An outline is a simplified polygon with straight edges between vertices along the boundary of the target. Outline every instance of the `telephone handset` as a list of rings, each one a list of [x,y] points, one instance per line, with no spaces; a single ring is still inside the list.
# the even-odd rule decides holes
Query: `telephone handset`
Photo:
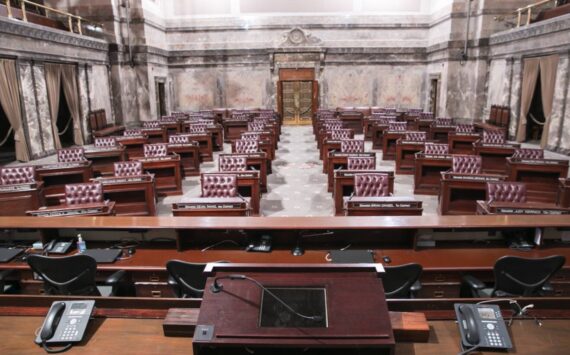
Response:
[[[45,319],[41,329],[35,340],[36,343],[43,346],[48,353],[53,353],[62,352],[70,348],[73,344],[81,341],[92,313],[95,301],[57,301],[52,304]],[[48,345],[55,345],[66,345],[62,348],[56,349],[49,348]]]
[[[509,349],[513,347],[504,321],[502,317],[500,309],[497,305],[481,304],[455,304],[454,306],[461,335],[463,349],[473,348],[474,347],[480,348]]]
[[[72,241],[59,241],[56,239],[54,239],[49,242],[45,248],[45,252],[49,254],[49,253],[56,254],[66,254],[69,250],[71,247],[73,243]]]
[[[267,235],[262,235],[258,243],[251,242],[246,248],[246,251],[251,252],[271,252],[272,247],[271,244],[271,236]]]

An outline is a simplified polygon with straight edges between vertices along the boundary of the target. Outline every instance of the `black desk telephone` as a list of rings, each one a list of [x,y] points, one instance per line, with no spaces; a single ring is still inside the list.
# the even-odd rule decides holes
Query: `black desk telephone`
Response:
[[[37,344],[42,345],[45,350],[49,353],[53,353],[62,352],[68,350],[73,344],[81,341],[92,313],[95,301],[55,301],[51,306],[40,331],[35,340]],[[65,346],[62,348],[52,349],[47,346],[52,345]]]
[[[272,247],[271,246],[271,236],[267,235],[262,235],[258,243],[251,242],[246,248],[246,251],[251,252],[271,252]]]
[[[49,253],[54,254],[66,254],[69,250],[73,244],[73,241],[58,241],[57,239],[53,239],[46,245],[45,250],[49,255]]]
[[[499,306],[487,304],[455,304],[454,306],[461,335],[461,343],[463,350],[471,348],[504,349],[509,349],[513,347],[504,321],[501,314]]]

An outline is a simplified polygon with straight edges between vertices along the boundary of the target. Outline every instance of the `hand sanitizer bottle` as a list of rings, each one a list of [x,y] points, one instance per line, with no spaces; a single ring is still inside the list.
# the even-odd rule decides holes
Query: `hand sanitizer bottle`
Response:
[[[77,248],[79,252],[80,253],[81,253],[85,252],[86,248],[86,244],[84,240],[82,239],[81,234],[78,234]]]

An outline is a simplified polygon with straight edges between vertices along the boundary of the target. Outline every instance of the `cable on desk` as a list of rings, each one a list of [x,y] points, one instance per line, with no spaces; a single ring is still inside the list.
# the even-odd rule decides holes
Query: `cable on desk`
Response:
[[[474,351],[480,347],[481,346],[478,345],[474,346],[463,351],[457,354],[460,355],[464,355],[469,354],[469,353]]]
[[[227,243],[232,243],[235,245],[239,246],[239,242],[238,244],[236,241],[229,239],[225,239],[227,240],[224,240],[217,242],[202,249],[201,248],[201,252],[204,252],[219,245]]]

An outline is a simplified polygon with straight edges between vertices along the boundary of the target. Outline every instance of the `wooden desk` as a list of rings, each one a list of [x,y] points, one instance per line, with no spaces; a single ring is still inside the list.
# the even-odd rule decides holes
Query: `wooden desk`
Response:
[[[416,124],[415,126],[418,131],[422,131],[428,133],[429,136],[429,133],[430,127],[433,125],[434,119],[423,119],[420,118],[416,119]]]
[[[160,127],[163,131],[164,135],[163,134],[164,142],[168,142],[168,137],[171,135],[182,133],[182,124],[181,120],[176,119],[178,120],[172,121],[159,121],[159,125]]]
[[[272,141],[268,139],[263,139],[259,141],[258,142],[260,151],[265,153],[268,161],[269,162],[268,169],[270,168],[271,164],[270,162],[275,159],[275,147]],[[232,153],[236,154],[235,143],[237,141],[232,141]]]
[[[449,154],[473,154],[473,143],[482,138],[479,133],[465,133],[449,132],[448,136]]]
[[[376,123],[371,125],[371,130],[372,148],[375,149],[382,150],[383,148],[383,136],[385,131],[389,129],[389,125],[377,124]]]
[[[182,178],[181,171],[180,157],[177,155],[171,155],[164,157],[135,159],[141,161],[143,170],[146,173],[153,174],[155,178],[156,190],[159,196],[183,195],[181,181]]]
[[[323,173],[327,173],[327,158],[329,154],[333,151],[337,151],[340,152],[341,148],[341,141],[339,140],[325,139],[321,147],[320,152],[320,158],[323,162]]]
[[[516,149],[520,148],[520,144],[495,144],[477,142],[473,144],[473,153],[476,155],[480,155],[482,159],[482,170],[484,173],[495,174],[507,174],[507,165],[506,158],[512,156]]]
[[[348,166],[348,157],[375,157],[376,153],[372,152],[354,153],[331,152],[328,156],[327,161],[327,192],[333,192],[334,179],[335,175],[334,174],[336,170],[342,169],[346,170]]]
[[[385,130],[382,139],[382,149],[383,153],[382,156],[382,160],[396,160],[396,149],[397,141],[405,137],[405,131],[393,131]]]
[[[241,120],[225,119],[222,123],[224,131],[224,140],[227,144],[234,140],[240,139],[242,133],[247,131],[248,127],[248,120]]]
[[[568,179],[559,179],[559,184],[558,193],[557,204],[561,206],[562,207],[570,207],[570,179],[566,178]]]
[[[345,211],[347,216],[393,216],[410,215],[421,216],[423,210],[422,205],[422,201],[418,201],[411,197],[401,196],[395,196],[391,197],[379,197],[375,198],[365,197],[352,197],[346,200],[346,207]]]
[[[6,185],[0,185],[0,215],[5,216],[26,216],[26,211],[35,210],[45,205],[45,202],[43,188],[43,182],[39,182],[35,183],[14,184]]]
[[[115,207],[116,215],[121,216],[152,216],[156,215],[156,197],[154,176],[148,175],[117,177],[105,177],[93,179],[95,181],[100,182],[103,186],[104,198],[115,202]]]
[[[178,144],[169,143],[167,147],[168,154],[176,154],[180,156],[180,160],[184,177],[194,176],[198,176],[200,173],[200,147],[198,142],[191,142],[189,143],[176,143]]]
[[[428,155],[421,153],[417,153],[415,157],[414,182],[414,194],[438,195],[440,190],[440,185],[441,173],[450,170],[452,167],[452,155]]]
[[[348,197],[354,192],[354,174],[361,173],[378,173],[387,174],[389,178],[389,192],[393,194],[394,188],[394,171],[368,170],[351,170],[341,169],[334,171],[334,181],[333,196],[335,207],[335,215],[338,216],[344,215],[344,202],[343,197]]]
[[[267,180],[268,168],[267,170],[268,162],[266,156],[264,152],[258,152],[260,153],[237,154],[219,154],[220,157],[226,156],[239,157],[245,157],[248,171],[255,170],[259,171],[261,192],[267,192]]]
[[[260,188],[260,172],[255,170],[251,170],[249,171],[230,171],[220,172],[219,175],[224,175],[231,174],[236,175],[239,194],[244,197],[248,197],[251,210],[250,215],[256,216],[260,216],[260,195],[261,197]],[[217,173],[210,173],[207,175],[212,175]]]
[[[518,203],[496,202],[488,203],[485,201],[477,201],[477,215],[500,214],[509,214],[532,215],[566,215],[570,214],[570,208],[565,208],[557,206],[553,204],[543,203]]]
[[[524,182],[527,190],[527,199],[533,202],[556,203],[557,199],[560,178],[566,178],[568,175],[568,168],[569,164],[568,160],[542,159],[520,159],[509,157],[506,160],[508,179],[510,181]]]
[[[488,182],[504,181],[507,176],[494,174],[461,174],[446,172],[441,173],[441,187],[439,195],[439,211],[441,215],[463,215],[476,214],[478,200],[485,200],[486,196],[486,187]]]
[[[222,216],[226,217],[233,216],[247,216],[249,212],[246,201],[240,198],[195,198],[187,202],[174,203],[172,208],[173,216],[199,217],[204,216]]]
[[[429,127],[428,134],[428,139],[432,141],[434,141],[438,143],[444,143],[444,144],[448,143],[448,136],[450,133],[455,131],[456,127],[455,125],[439,125],[437,126],[433,125]]]
[[[198,142],[200,149],[200,158],[202,162],[208,162],[213,161],[213,152],[212,137],[211,133],[189,133],[186,135],[190,136],[190,140]]]
[[[168,136],[166,128],[159,127],[157,128],[141,128],[141,131],[144,135],[148,137],[148,141],[146,141],[150,144],[160,143],[164,143],[168,142]]]
[[[137,158],[144,157],[144,150],[143,146],[149,143],[147,136],[143,135],[139,136],[126,136],[116,137],[117,142],[126,147],[127,158],[131,160]]]
[[[36,167],[36,173],[38,181],[42,181],[44,188],[44,196],[48,205],[58,205],[64,197],[65,189],[65,185],[77,183],[88,182],[92,175],[91,161],[84,161],[86,162],[68,163],[58,163],[43,165]]]
[[[107,148],[90,147],[84,150],[84,154],[86,159],[92,162],[93,175],[96,177],[101,176],[114,176],[114,163],[127,160],[126,148],[121,145],[120,146]]]
[[[358,112],[342,112],[338,114],[338,118],[343,122],[343,126],[347,128],[353,129],[355,134],[363,134],[363,127],[362,123],[363,117],[362,113]]]
[[[224,136],[223,127],[223,126],[219,124],[215,124],[207,127],[207,132],[211,134],[212,140],[213,151],[223,151]]]
[[[403,139],[399,139],[396,144],[396,174],[413,174],[415,167],[415,157],[416,153],[423,151],[425,146],[425,142],[411,141],[407,141]]]
[[[106,202],[81,204],[75,205],[68,205],[64,204],[55,206],[40,207],[39,209],[25,212],[28,215],[38,217],[63,217],[94,216],[111,216],[115,215],[115,203],[112,201],[104,201]]]

